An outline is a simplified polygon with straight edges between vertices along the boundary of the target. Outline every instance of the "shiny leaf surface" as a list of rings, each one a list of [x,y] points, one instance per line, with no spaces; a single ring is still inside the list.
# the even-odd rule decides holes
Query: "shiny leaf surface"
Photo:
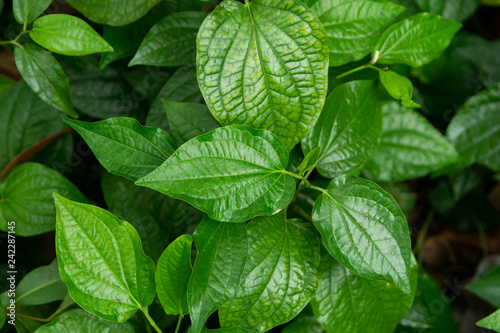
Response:
[[[18,23],[22,24],[27,23],[25,24],[30,24],[48,8],[52,1],[53,0],[13,0],[13,8],[14,15]]]
[[[402,101],[403,106],[411,108],[420,108],[421,106],[413,101],[412,102],[413,92],[413,85],[409,79],[394,72],[389,70],[385,71],[379,71],[381,82],[387,91],[393,98],[398,99]]]
[[[37,333],[59,333],[63,332],[80,333],[108,332],[111,333],[115,332],[126,333],[133,333],[134,331],[131,325],[127,323],[114,323],[100,318],[80,309],[74,309],[59,315],[55,320],[48,324],[42,326],[35,331]]]
[[[497,310],[497,311],[485,318],[477,322],[477,326],[485,328],[490,329],[496,332],[500,332],[500,310]]]

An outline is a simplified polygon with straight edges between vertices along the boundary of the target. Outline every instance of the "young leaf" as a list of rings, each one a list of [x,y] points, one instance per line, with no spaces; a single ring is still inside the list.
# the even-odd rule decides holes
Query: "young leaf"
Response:
[[[56,235],[56,249],[61,277],[75,302],[87,311],[104,319],[116,322],[125,322],[139,309],[143,309],[153,302],[155,294],[154,267],[153,261],[145,255],[142,249],[140,239],[135,229],[127,222],[120,220],[110,213],[98,207],[73,202],[54,193],[54,198],[57,210]]]
[[[423,65],[434,59],[438,58],[451,41],[456,32],[462,27],[461,23],[449,20],[434,14],[424,13],[420,13],[390,26],[382,35],[376,45],[372,54],[374,58],[377,50],[379,53],[378,58],[378,62],[382,64],[402,63],[416,67]]]
[[[32,162],[28,162],[15,167],[4,179],[0,181],[0,230],[7,231],[8,227],[7,223],[10,221],[16,221],[16,235],[23,236],[31,236],[41,234],[53,230],[55,226],[54,221],[55,214],[52,193],[55,192],[77,201],[89,203],[90,201],[68,180],[58,172],[50,168],[40,164]]]
[[[206,133],[216,128],[220,127],[216,120],[212,116],[206,106],[202,104],[192,103],[181,103],[165,100],[162,101],[166,112],[169,125],[172,135],[177,144],[181,145],[186,142],[195,137]]]
[[[310,8],[315,12],[325,28],[328,37],[330,57],[330,66],[338,66],[346,64],[350,62],[360,60],[370,53],[382,33],[389,25],[395,21],[396,17],[404,11],[404,7],[388,1],[382,1],[352,0],[348,1],[342,0],[326,0],[318,1]]]
[[[364,179],[351,176],[343,176],[333,180],[323,194],[319,196],[315,203],[312,215],[313,223],[322,236],[323,243],[330,254],[344,266],[360,276],[370,279],[389,282],[406,293],[410,293],[410,271],[411,245],[408,226],[404,216],[394,199],[376,184]]]
[[[484,318],[478,322],[477,321],[477,326],[493,330],[500,333],[500,309],[497,311],[485,318]]]
[[[315,166],[319,159],[320,155],[320,147],[316,147],[308,153],[306,155],[300,165],[296,166],[299,173],[303,174],[308,171],[313,167]]]
[[[402,105],[406,107],[413,108],[420,108],[421,106],[413,101],[412,102],[413,90],[413,85],[409,79],[400,75],[395,72],[389,70],[385,71],[380,69],[379,73],[381,82],[388,92],[393,98],[402,100]]]
[[[114,323],[95,316],[81,309],[75,309],[66,312],[60,315],[50,323],[44,325],[37,329],[35,333],[58,333],[62,332],[81,333],[108,332],[133,333],[134,331],[133,327],[128,323]]]
[[[467,101],[452,120],[447,130],[446,135],[461,155],[466,164],[480,163],[496,171],[500,171],[500,145],[498,145],[500,138],[500,84],[497,84],[473,97]]]
[[[136,182],[137,185],[148,187],[175,198],[183,200],[206,213],[215,220],[229,222],[243,222],[256,216],[272,214],[284,208],[291,200],[295,191],[295,180],[285,169],[288,162],[288,152],[278,138],[266,131],[256,130],[244,125],[235,125],[216,129],[204,135],[196,137],[182,146],[163,164],[150,174]]]
[[[44,16],[36,20],[33,24],[33,29],[29,31],[29,35],[35,42],[51,51],[62,54],[72,56],[84,55],[101,52],[113,52],[113,48],[94,30],[83,20],[74,16],[63,14],[54,14]]]
[[[110,173],[130,179],[134,181],[150,173],[162,164],[175,150],[175,144],[168,133],[158,128],[142,126],[137,120],[130,118],[111,118],[100,122],[89,123],[81,121],[65,119],[65,122],[74,128],[84,139],[92,150],[99,161]]]
[[[382,105],[382,110],[384,121],[381,142],[373,158],[368,161],[366,168],[375,179],[382,181],[392,181],[422,177],[429,173],[459,160],[459,155],[449,142],[426,118],[416,111],[402,107],[396,101]]]
[[[475,294],[491,303],[494,307],[500,308],[500,291],[499,287],[500,275],[500,267],[497,267],[484,276],[478,280],[471,283],[467,285],[467,289]]]
[[[292,319],[306,306],[314,295],[319,281],[319,277],[317,269],[320,261],[320,247],[314,229],[311,224],[287,220],[283,212],[268,217],[257,217],[248,224],[247,229],[249,240],[249,248],[247,260],[240,284],[234,296],[221,306],[219,310],[220,323],[222,327],[229,327],[234,325],[263,332],[267,331]]]
[[[320,155],[317,165],[318,170],[323,176],[330,178],[353,171],[357,167],[362,164],[375,152],[380,139],[382,128],[382,117],[378,101],[378,91],[373,81],[355,81],[341,85],[334,89],[327,99],[324,109],[312,132],[303,140],[302,145],[305,154],[320,146]]]
[[[187,294],[188,282],[192,273],[191,260],[191,247],[193,239],[190,235],[182,235],[170,244],[163,253],[158,262],[155,274],[156,288],[159,299],[166,313],[170,315],[184,315],[189,313],[187,302]]]
[[[13,0],[12,8],[15,18],[19,24],[30,24],[47,9],[52,2],[52,0]]]
[[[458,21],[464,21],[472,14],[476,11],[482,0],[415,0],[415,3],[424,11],[440,15],[448,19]]]
[[[197,58],[198,78],[201,90],[209,108],[216,119],[221,125],[246,124],[256,128],[269,130],[279,137],[289,150],[308,134],[318,118],[322,108],[327,91],[328,47],[326,32],[312,11],[298,0],[275,1],[271,0],[254,0],[244,5],[235,0],[226,0],[210,13],[200,29],[197,41]]]
[[[202,331],[206,320],[215,310],[233,296],[239,284],[241,275],[244,268],[247,256],[247,248],[248,238],[245,224],[220,223],[207,217],[201,221],[194,234],[194,238],[198,253],[193,268],[193,272],[189,281],[187,294],[190,317],[192,324],[192,333],[198,333]]]
[[[158,22],[146,35],[138,51],[128,66],[140,65],[161,66],[177,66],[190,63],[196,61],[196,37],[199,29],[208,13],[204,12],[182,12],[169,15]]]
[[[69,86],[69,82],[61,67],[55,58],[48,52],[32,44],[27,44],[22,47],[18,47],[14,50],[16,65],[26,82],[31,88],[43,101],[56,108],[63,111],[72,117],[78,117],[73,107],[71,100]]]

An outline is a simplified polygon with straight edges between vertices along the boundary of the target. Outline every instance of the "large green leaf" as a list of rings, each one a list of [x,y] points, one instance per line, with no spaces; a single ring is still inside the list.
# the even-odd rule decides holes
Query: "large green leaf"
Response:
[[[452,120],[447,130],[446,135],[462,156],[466,164],[480,163],[487,166],[496,171],[500,171],[500,146],[498,143],[500,139],[500,83],[493,86],[489,89],[478,94],[467,101]]]
[[[192,272],[191,261],[191,249],[193,238],[189,235],[182,235],[170,244],[162,254],[158,262],[155,274],[155,278],[158,297],[166,313],[172,315],[183,315],[188,314],[187,293],[188,283]]]
[[[42,326],[35,331],[37,333],[60,333],[64,332],[79,333],[111,332],[132,333],[135,331],[129,323],[114,323],[100,318],[80,309],[74,309],[59,315],[55,320],[48,324]]]
[[[114,26],[122,26],[134,22],[146,14],[153,6],[157,4],[160,0],[66,0],[69,4],[88,18],[93,21],[99,23]]]
[[[472,292],[484,299],[488,301],[493,305],[498,308],[500,308],[500,267],[497,267],[487,274],[478,280],[471,283],[467,285],[467,289]]]
[[[164,18],[152,27],[145,37],[138,51],[128,66],[139,65],[164,66],[177,66],[190,63],[196,61],[196,37],[199,29],[208,13],[200,12],[181,12],[172,14]]]
[[[406,293],[410,293],[410,274],[411,244],[408,225],[404,216],[394,199],[376,184],[367,180],[351,176],[343,176],[333,180],[315,202],[312,217],[314,224],[322,236],[323,243],[330,254],[348,269],[365,278],[389,282]]]
[[[15,18],[19,24],[27,24],[31,23],[47,9],[52,2],[52,0],[13,0],[12,8]]]
[[[416,4],[424,11],[429,12],[440,15],[451,20],[462,21],[466,20],[470,16],[474,13],[479,6],[482,0],[415,0]]]
[[[477,322],[477,326],[482,327],[493,330],[500,333],[500,309],[495,312],[487,317]]]
[[[249,242],[248,256],[239,286],[234,296],[221,306],[219,310],[220,323],[222,327],[229,327],[235,325],[263,332],[267,331],[276,326],[286,323],[295,317],[309,302],[314,295],[319,281],[319,277],[317,269],[320,261],[320,246],[312,224],[286,220],[285,214],[281,212],[270,217],[259,217],[251,221],[247,227]]]
[[[449,44],[455,34],[463,25],[458,22],[449,20],[434,14],[424,13],[420,13],[390,26],[382,35],[376,45],[372,54],[374,57],[377,50],[379,53],[378,58],[378,62],[383,64],[402,63],[416,67],[423,65],[440,56],[443,51]]]
[[[247,256],[248,237],[245,224],[220,223],[207,217],[199,225],[194,234],[194,238],[198,254],[195,261],[192,274],[188,285],[188,302],[190,317],[192,325],[192,333],[199,333],[204,328],[205,320],[220,306],[233,296],[239,284],[241,275],[244,269]]]
[[[328,37],[330,57],[330,66],[338,66],[361,59],[370,53],[384,30],[395,21],[396,17],[403,12],[406,8],[387,1],[351,0],[323,0],[316,3],[310,8],[315,12],[325,28]]]
[[[169,134],[161,129],[153,127],[143,127],[137,120],[130,118],[112,118],[92,123],[66,119],[65,121],[77,131],[84,139],[92,150],[99,161],[110,173],[127,178],[132,180],[136,180],[150,173],[162,164],[174,151],[176,146]]]
[[[142,249],[140,239],[135,229],[127,222],[120,220],[110,213],[100,208],[94,206],[73,202],[54,193],[54,198],[57,210],[56,235],[56,250],[61,278],[68,287],[69,292],[74,301],[84,309],[104,319],[117,322],[125,322],[139,309],[143,309],[153,302],[155,294],[154,267],[153,261],[145,255]]]
[[[459,155],[450,143],[426,118],[416,111],[401,106],[396,101],[382,105],[383,121],[383,128],[381,141],[378,149],[373,157],[365,166],[375,179],[383,181],[392,181],[422,177],[447,165],[455,162],[459,159]]]
[[[207,18],[200,29],[197,41],[197,57],[198,77],[201,91],[210,110],[221,125],[246,124],[256,128],[269,130],[278,136],[290,150],[311,130],[319,116],[327,92],[328,44],[326,33],[320,22],[310,9],[297,0],[274,1],[270,0],[255,0],[244,5],[235,0],[225,0]]]
[[[52,193],[55,192],[77,201],[86,202],[90,201],[80,193],[76,186],[55,170],[40,164],[32,162],[28,162],[20,165],[13,169],[4,179],[0,181],[0,230],[7,231],[7,223],[10,221],[16,221],[16,235],[23,236],[31,236],[41,234],[54,229],[55,225],[55,217],[54,204],[52,198]]]
[[[382,129],[382,116],[378,102],[378,93],[377,88],[373,81],[354,81],[342,85],[335,88],[328,98],[318,121],[312,132],[302,141],[302,148],[306,154],[317,147],[320,147],[320,156],[317,166],[319,173],[328,178],[332,178],[341,174],[348,173],[366,161],[375,151],[379,143]]]
[[[253,129],[244,125],[235,125],[216,129],[204,135],[196,137],[180,147],[166,162],[150,174],[136,182],[136,184],[154,189],[169,196],[183,200],[203,211],[216,220],[230,222],[241,222],[260,215],[269,215],[284,208],[290,201],[295,191],[295,180],[286,169],[288,161],[288,153],[285,146],[270,132]]]
[[[22,47],[15,48],[15,57],[16,65],[26,82],[37,95],[48,104],[64,112],[73,117],[78,117],[73,107],[71,100],[68,79],[56,59],[48,52],[33,44],[27,44]]]

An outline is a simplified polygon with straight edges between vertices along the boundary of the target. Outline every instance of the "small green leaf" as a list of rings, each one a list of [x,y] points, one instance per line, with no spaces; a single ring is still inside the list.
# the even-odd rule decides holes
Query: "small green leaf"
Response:
[[[91,123],[81,121],[65,119],[65,122],[74,128],[84,139],[92,150],[99,161],[110,173],[130,179],[134,181],[150,173],[162,164],[174,151],[176,146],[169,134],[161,129],[153,127],[143,127],[137,120],[130,118],[112,118],[102,121]]]
[[[199,85],[208,106],[215,118],[221,125],[246,124],[255,128],[269,130],[279,137],[289,150],[308,134],[318,118],[322,108],[327,91],[328,53],[328,43],[326,33],[320,22],[311,10],[298,0],[254,0],[244,5],[235,0],[225,0],[210,13],[200,29],[197,41],[197,64]]]
[[[75,309],[66,312],[60,315],[50,323],[42,326],[35,331],[35,333],[59,333],[63,332],[80,333],[111,332],[132,333],[135,331],[129,323],[114,323],[95,316],[81,309]]]
[[[55,170],[40,164],[32,162],[26,162],[14,168],[4,179],[0,181],[0,229],[4,231],[8,230],[8,221],[16,221],[16,235],[23,236],[31,236],[41,234],[53,230],[55,226],[54,220],[55,216],[54,204],[52,198],[52,193],[55,192],[77,201],[89,203],[90,201],[84,196],[80,192],[76,186]]]
[[[438,58],[451,41],[456,32],[462,27],[461,23],[455,21],[449,20],[434,14],[424,13],[420,13],[392,25],[383,33],[374,49],[372,55],[375,59],[375,54],[378,50],[378,62],[383,64],[402,63],[416,67],[423,65],[434,59]]]
[[[87,311],[104,319],[116,322],[125,322],[139,309],[143,309],[153,302],[155,294],[154,267],[153,261],[144,254],[137,231],[127,222],[120,220],[110,213],[100,208],[94,206],[73,202],[54,193],[54,198],[57,210],[56,249],[61,277],[75,302]]]
[[[467,289],[475,294],[491,303],[494,307],[500,308],[500,267],[497,267],[487,274],[478,280],[471,283],[467,285]]]
[[[258,217],[251,221],[247,227],[249,242],[248,256],[239,286],[234,296],[219,308],[220,323],[222,327],[228,327],[236,325],[250,329],[265,332],[294,318],[309,302],[314,295],[319,282],[319,275],[317,270],[320,260],[320,246],[312,224],[286,220],[283,211],[270,217]]]
[[[33,24],[33,29],[29,31],[29,35],[35,42],[51,51],[62,54],[73,56],[84,55],[101,52],[114,52],[113,48],[94,30],[83,20],[74,16],[63,14],[54,14],[44,16],[36,20]]]
[[[422,177],[429,173],[440,169],[459,160],[459,155],[450,143],[426,118],[416,111],[401,106],[396,102],[391,102],[383,105],[382,110],[384,122],[381,141],[378,149],[372,159],[366,164],[366,168],[375,179],[382,181],[392,181]]]
[[[192,324],[192,333],[198,333],[202,331],[206,320],[215,310],[233,296],[239,284],[241,275],[244,268],[247,256],[247,246],[248,238],[245,224],[220,223],[207,217],[201,221],[194,234],[194,238],[198,254],[195,260],[193,271],[188,286],[188,303],[190,316]]]
[[[415,0],[415,3],[424,11],[440,15],[448,19],[459,21],[465,21],[469,17],[476,11],[480,4],[482,0]]]
[[[376,86],[373,81],[354,81],[342,85],[335,88],[326,101],[324,109],[313,131],[302,141],[302,148],[306,154],[316,147],[320,147],[320,156],[317,166],[319,173],[328,178],[351,172],[366,161],[375,152],[380,139],[382,128],[382,117],[378,101],[378,94]]]
[[[467,101],[452,120],[447,130],[446,135],[462,156],[466,164],[480,163],[496,171],[500,171],[500,145],[498,145],[500,138],[500,84],[496,84],[487,90],[481,92]]]
[[[23,24],[30,24],[47,9],[52,2],[52,0],[13,0],[12,10],[16,19],[18,23]]]
[[[402,100],[403,106],[411,108],[420,108],[421,106],[413,101],[412,102],[413,90],[413,85],[409,79],[400,75],[395,72],[389,70],[385,71],[380,69],[379,73],[381,82],[391,96],[396,99]]]
[[[500,310],[497,310],[497,311],[485,318],[477,322],[477,326],[493,330],[500,333]]]
[[[303,174],[308,171],[313,167],[315,166],[319,159],[320,155],[320,147],[316,147],[308,153],[306,155],[300,165],[296,166],[299,173]]]
[[[139,49],[129,64],[129,66],[141,65],[160,66],[175,66],[184,65],[196,61],[196,38],[199,28],[207,15],[205,12],[181,12],[172,14],[164,18],[154,25],[145,37]]]
[[[315,226],[321,234],[324,244],[329,253],[343,265],[355,273],[365,278],[389,282],[406,293],[410,293],[410,270],[411,248],[408,225],[404,216],[394,199],[376,184],[367,180],[351,176],[343,176],[333,180],[325,191],[317,199],[313,209],[312,218]]]
[[[192,103],[181,103],[170,101],[164,99],[163,104],[166,112],[169,125],[173,137],[177,144],[181,145],[193,138],[206,133],[216,128],[220,127],[216,120],[212,116],[210,112],[206,106],[202,104]]]
[[[216,129],[204,135],[196,137],[183,145],[163,164],[150,174],[136,182],[137,185],[148,187],[175,198],[183,200],[206,213],[215,220],[229,222],[242,222],[259,215],[269,215],[284,208],[291,200],[295,191],[295,180],[285,169],[288,162],[288,152],[278,138],[266,131],[256,130],[244,125],[235,125]]]
[[[193,238],[189,235],[182,235],[170,244],[162,254],[158,262],[155,274],[156,288],[159,299],[166,313],[170,315],[184,315],[189,313],[187,302],[187,289],[192,270],[191,263],[191,249]]]
[[[31,88],[43,101],[56,108],[63,111],[72,117],[78,117],[73,107],[71,100],[69,86],[69,82],[61,67],[55,58],[48,52],[32,44],[27,44],[22,47],[15,48],[15,59],[17,67],[26,82]]]

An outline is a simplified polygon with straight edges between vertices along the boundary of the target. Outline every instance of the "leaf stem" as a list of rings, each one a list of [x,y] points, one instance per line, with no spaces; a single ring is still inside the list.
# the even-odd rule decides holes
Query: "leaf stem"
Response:
[[[309,181],[308,182],[307,177],[296,174],[286,170],[281,171],[285,174],[287,174],[297,179],[299,179],[307,185],[305,186],[309,186],[311,185]]]
[[[326,190],[322,188],[316,186],[310,185],[307,187],[321,192],[324,193],[326,192]]]
[[[335,77],[335,79],[340,79],[346,76],[350,75],[367,68],[372,64],[369,63],[364,65],[363,65],[348,71]]]
[[[414,252],[415,252],[417,256],[417,260],[420,267],[422,264],[423,255],[422,253],[424,242],[427,236],[427,233],[428,229],[434,218],[435,212],[435,210],[431,210],[428,215],[421,229],[417,239],[417,243],[416,243]]]
[[[159,333],[163,333],[162,331],[157,325],[154,321],[152,317],[151,317],[148,312],[148,308],[147,306],[143,308],[141,308],[141,310],[145,316],[148,320],[151,326]]]
[[[182,313],[180,313],[178,318],[177,327],[176,325],[175,333],[178,333],[181,325],[182,320],[184,316]]]

